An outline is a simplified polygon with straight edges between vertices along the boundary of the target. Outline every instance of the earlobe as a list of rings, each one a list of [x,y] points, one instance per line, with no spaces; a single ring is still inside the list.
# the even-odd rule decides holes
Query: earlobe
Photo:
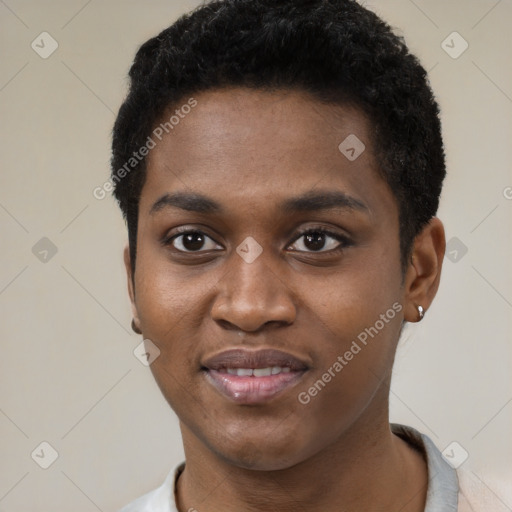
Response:
[[[417,322],[421,320],[430,306],[439,288],[440,279],[446,244],[443,224],[438,218],[434,217],[415,238],[412,253],[405,280],[405,320],[409,322]]]
[[[124,249],[124,254],[123,252],[125,268],[127,276],[127,282],[128,292],[131,304],[132,310],[133,319],[131,325],[133,331],[138,334],[142,334],[140,327],[140,321],[138,315],[135,298],[134,279],[131,264],[129,244],[127,244]]]

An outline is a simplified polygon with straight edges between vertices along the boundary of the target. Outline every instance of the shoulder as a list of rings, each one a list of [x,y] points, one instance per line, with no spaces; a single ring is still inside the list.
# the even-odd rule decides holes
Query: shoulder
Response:
[[[512,490],[510,474],[505,474],[483,468],[477,470],[466,464],[456,469],[443,455],[431,439],[427,436],[410,427],[396,424],[391,424],[392,431],[407,441],[418,449],[422,448],[427,462],[429,475],[429,482],[425,512],[431,512],[439,510],[448,510],[460,512],[512,512]]]
[[[459,505],[458,512],[485,512],[489,511],[498,512],[510,512],[510,506],[512,495],[510,480],[507,483],[504,478],[499,478],[489,472],[480,470],[478,473],[470,469],[462,468],[457,469],[457,476],[459,483]]]
[[[133,501],[118,511],[120,512],[176,512],[174,488],[175,490],[175,481],[183,469],[184,464],[180,464],[177,468],[173,469],[167,476],[164,482],[156,489],[147,493]]]
[[[138,498],[122,508],[119,512],[151,512],[155,511],[154,505],[157,501],[157,490],[154,490]]]

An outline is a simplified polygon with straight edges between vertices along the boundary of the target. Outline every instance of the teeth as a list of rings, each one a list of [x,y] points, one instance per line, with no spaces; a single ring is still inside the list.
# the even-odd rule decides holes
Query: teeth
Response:
[[[274,366],[275,367],[259,368],[255,369],[245,368],[226,368],[225,370],[228,374],[243,377],[253,376],[254,377],[262,377],[280,374],[281,373],[288,373],[292,370],[288,367],[284,367]]]
[[[238,376],[252,376],[253,374],[253,370],[251,369],[246,369],[240,368],[236,370],[237,377]]]
[[[266,368],[259,369],[255,369],[253,370],[253,374],[255,377],[259,377],[270,376],[272,373],[272,368],[268,367]]]

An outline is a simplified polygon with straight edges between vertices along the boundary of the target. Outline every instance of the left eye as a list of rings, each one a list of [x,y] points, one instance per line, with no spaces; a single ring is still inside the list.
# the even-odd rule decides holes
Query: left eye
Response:
[[[218,244],[205,234],[199,231],[190,231],[175,236],[168,242],[180,252],[193,252],[213,250],[217,248]]]
[[[307,252],[326,252],[338,249],[346,245],[346,239],[340,235],[339,235],[322,230],[311,230],[301,234],[290,247],[295,250]]]

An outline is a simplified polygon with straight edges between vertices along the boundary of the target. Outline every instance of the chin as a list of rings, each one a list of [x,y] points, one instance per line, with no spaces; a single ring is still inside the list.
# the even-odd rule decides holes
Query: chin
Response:
[[[220,457],[230,464],[237,467],[250,470],[263,471],[274,471],[287,469],[294,466],[307,458],[304,454],[308,451],[301,440],[298,436],[291,436],[291,431],[283,432],[279,437],[270,433],[265,434],[261,432],[253,437],[243,436],[239,436],[236,442],[233,442],[233,436],[224,439],[225,442],[221,446],[217,445],[212,447],[213,451]]]
[[[256,448],[252,448],[250,451],[242,450],[242,453],[226,453],[218,454],[228,463],[233,466],[243,469],[255,471],[276,471],[285,470],[290,468],[301,462],[300,458],[297,453],[293,454],[290,458],[276,457],[276,454],[262,453],[255,453]]]

